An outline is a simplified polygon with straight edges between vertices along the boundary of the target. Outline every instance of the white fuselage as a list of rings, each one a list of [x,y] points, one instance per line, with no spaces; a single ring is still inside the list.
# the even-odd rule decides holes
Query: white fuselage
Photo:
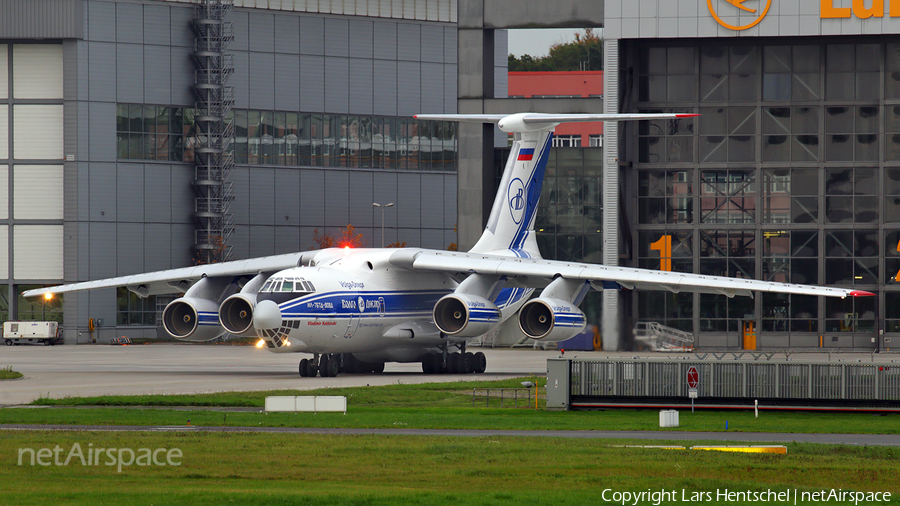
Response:
[[[405,362],[420,360],[425,353],[436,350],[447,341],[460,342],[466,339],[443,336],[433,322],[432,310],[439,299],[455,290],[458,284],[451,276],[443,273],[417,272],[392,266],[389,261],[390,254],[398,250],[382,249],[348,249],[344,250],[328,250],[329,254],[316,256],[315,266],[304,266],[284,270],[272,275],[257,296],[257,312],[268,315],[254,320],[257,335],[265,341],[269,350],[278,353],[298,352],[315,353],[351,353],[362,359]],[[518,297],[508,297],[504,317],[512,316],[530,294],[531,290],[515,289]],[[272,303],[277,304],[278,313],[272,318]]]

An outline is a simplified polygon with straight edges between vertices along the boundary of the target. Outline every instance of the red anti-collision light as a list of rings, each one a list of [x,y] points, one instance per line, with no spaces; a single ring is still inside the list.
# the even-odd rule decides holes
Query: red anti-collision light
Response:
[[[676,118],[697,117],[701,115],[699,114],[676,114]]]
[[[859,290],[855,290],[850,292],[850,295],[854,297],[864,297],[875,296],[875,294],[870,292]]]

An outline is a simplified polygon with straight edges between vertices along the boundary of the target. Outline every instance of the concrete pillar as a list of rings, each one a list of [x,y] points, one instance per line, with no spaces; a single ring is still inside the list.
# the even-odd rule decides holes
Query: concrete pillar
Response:
[[[603,208],[603,265],[617,266],[619,262],[619,179],[618,156],[618,122],[604,122],[604,129],[602,182]],[[618,70],[619,66],[618,51],[618,39],[607,40],[603,43],[604,59],[604,113],[611,114],[618,113]],[[608,289],[603,291],[602,304],[602,321],[601,330],[603,350],[610,351],[618,350],[620,341],[619,316],[619,295],[617,290]]]

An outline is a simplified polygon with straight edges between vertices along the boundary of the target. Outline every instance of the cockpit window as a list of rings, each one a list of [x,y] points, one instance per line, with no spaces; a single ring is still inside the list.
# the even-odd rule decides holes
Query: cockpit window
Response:
[[[275,292],[288,293],[311,293],[316,291],[312,283],[302,278],[273,278],[266,281],[259,293]]]

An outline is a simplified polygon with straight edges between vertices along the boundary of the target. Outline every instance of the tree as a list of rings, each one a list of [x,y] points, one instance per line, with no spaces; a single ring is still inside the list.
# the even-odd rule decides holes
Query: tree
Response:
[[[556,44],[552,45],[547,56],[536,58],[526,54],[517,59],[513,54],[508,55],[508,71],[566,71],[603,70],[602,41],[591,28],[586,28],[583,33],[575,33],[575,41],[565,44]]]
[[[365,246],[365,241],[361,233],[357,234],[354,227],[349,223],[345,228],[340,229],[341,236],[338,240],[326,232],[319,234],[318,229],[314,229],[314,242],[316,242],[320,249],[335,247],[339,247],[360,248]]]

